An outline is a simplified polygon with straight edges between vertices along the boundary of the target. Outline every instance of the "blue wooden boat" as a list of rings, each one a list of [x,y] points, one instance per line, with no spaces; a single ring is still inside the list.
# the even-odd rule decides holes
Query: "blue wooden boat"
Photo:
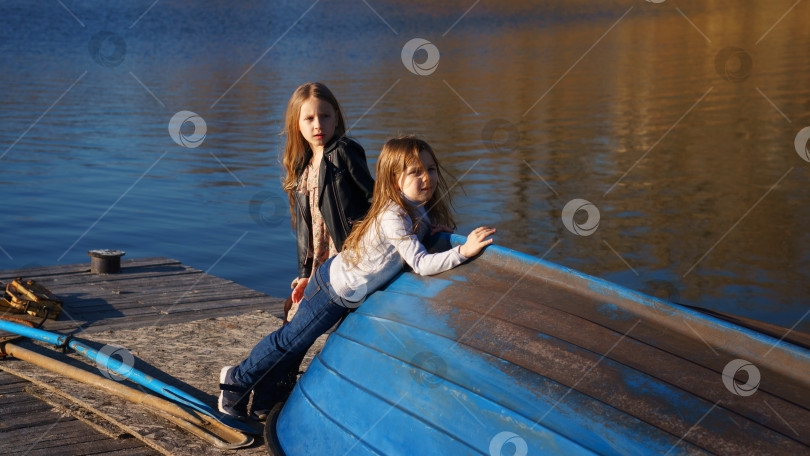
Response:
[[[810,350],[793,342],[802,338],[771,336],[686,308],[499,246],[490,246],[479,258],[432,278],[403,272],[343,321],[301,379],[284,406],[267,421],[270,452],[288,455],[392,455],[687,454],[810,454]],[[466,239],[455,235],[442,238],[455,246]]]

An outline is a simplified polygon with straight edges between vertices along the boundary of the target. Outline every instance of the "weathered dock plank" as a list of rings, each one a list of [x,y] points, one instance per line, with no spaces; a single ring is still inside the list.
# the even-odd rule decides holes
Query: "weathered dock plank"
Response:
[[[7,283],[18,277],[36,280],[64,301],[63,312],[57,320],[48,320],[43,329],[100,341],[120,331],[135,331],[117,342],[149,356],[138,366],[150,369],[150,374],[179,385],[215,404],[216,375],[221,363],[192,362],[189,367],[204,365],[204,371],[191,373],[186,367],[191,347],[199,347],[204,351],[197,356],[209,358],[209,349],[222,350],[226,344],[237,349],[238,355],[229,354],[230,363],[246,355],[251,345],[272,329],[257,325],[254,321],[267,321],[272,327],[281,324],[275,317],[283,315],[283,301],[164,257],[122,260],[120,273],[107,275],[91,274],[89,263],[0,271],[0,282]],[[178,433],[168,423],[156,422],[151,414],[128,407],[125,402],[88,389],[80,384],[23,362],[5,363],[0,359],[0,454],[22,454],[55,456],[63,454],[97,454],[117,456],[156,454],[155,448],[164,454],[190,454],[221,454],[193,439]],[[47,385],[75,401],[69,408],[86,407],[112,420],[113,426],[135,434],[137,438],[113,439],[86,424],[98,425],[80,415],[72,416],[43,396],[44,401],[25,389],[32,386],[31,379],[39,389]],[[184,350],[178,355],[167,352],[150,353],[139,346],[139,339],[161,338],[164,329],[175,334],[168,338]],[[222,328],[235,334],[250,334],[244,346],[219,339],[224,334]],[[205,324],[197,329],[177,332],[181,325],[205,320]],[[0,314],[32,321],[39,320],[0,309]],[[200,379],[196,390],[187,383],[191,378]],[[221,317],[235,318],[234,323],[213,321]],[[253,313],[240,327],[242,315]],[[266,316],[256,319],[258,309]],[[2,369],[26,378],[7,374]],[[0,337],[12,335],[0,331]],[[81,364],[87,360],[73,360]],[[151,358],[160,356],[160,362]]]
[[[218,394],[218,373],[223,365],[232,365],[242,360],[262,337],[280,326],[281,320],[264,311],[253,311],[248,313],[179,323],[162,322],[159,326],[130,329],[114,329],[76,337],[97,348],[107,344],[124,348],[135,357],[135,367],[150,376],[173,385],[215,408]],[[35,386],[62,396],[71,398],[91,411],[115,424],[119,429],[132,434],[151,447],[166,455],[179,455],[222,456],[235,453],[227,450],[220,450],[188,434],[142,407],[130,404],[116,397],[20,360],[0,362],[1,368],[34,382]],[[38,353],[48,355],[97,375],[105,371],[74,352],[63,355],[50,347],[30,341],[22,341],[17,344]],[[259,439],[252,447],[237,450],[241,456],[259,456],[267,453]],[[323,335],[305,357],[302,369],[306,368],[323,346],[327,336]]]
[[[127,454],[134,455],[154,455],[159,454],[135,438],[111,439],[97,432],[86,424],[68,415],[58,412],[50,405],[23,390],[30,383],[0,370],[0,429],[0,455],[42,455],[47,456],[89,454],[115,456]]]
[[[58,332],[92,332],[113,329],[145,327],[232,315],[257,310],[263,310],[277,316],[283,315],[283,301],[262,293],[182,264],[178,261],[163,257],[122,260],[120,273],[105,275],[91,274],[89,263],[0,271],[0,282],[6,283],[17,277],[36,280],[64,301],[63,313],[58,320],[48,322],[47,329]]]

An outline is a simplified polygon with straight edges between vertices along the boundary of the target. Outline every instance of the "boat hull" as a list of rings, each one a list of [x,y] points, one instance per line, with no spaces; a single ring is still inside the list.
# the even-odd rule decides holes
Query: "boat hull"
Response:
[[[567,454],[796,454],[808,451],[810,351],[790,344],[502,247],[490,247],[478,258],[446,273],[425,278],[406,271],[374,294],[344,320],[309,367],[274,423],[278,444],[287,456],[310,454],[482,454],[486,455]],[[465,240],[454,235],[443,239],[455,245]],[[728,366],[740,366],[729,378]],[[753,372],[761,379],[753,386]]]

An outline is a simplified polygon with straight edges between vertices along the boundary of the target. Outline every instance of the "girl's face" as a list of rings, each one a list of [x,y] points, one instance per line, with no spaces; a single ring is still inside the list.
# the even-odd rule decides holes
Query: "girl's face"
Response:
[[[300,110],[299,121],[299,128],[302,135],[309,144],[314,152],[318,152],[322,151],[324,146],[331,140],[334,135],[337,124],[337,116],[335,110],[332,105],[328,102],[315,97],[311,97],[302,103]]]
[[[402,193],[410,200],[420,202],[426,202],[430,200],[435,190],[435,186],[438,181],[438,171],[437,166],[430,153],[422,150],[419,154],[419,161],[408,166],[401,174],[398,179],[399,186]]]

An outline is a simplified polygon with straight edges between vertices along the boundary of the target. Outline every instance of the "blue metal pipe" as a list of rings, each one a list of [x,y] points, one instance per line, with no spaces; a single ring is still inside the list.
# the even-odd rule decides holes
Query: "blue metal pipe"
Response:
[[[227,415],[219,413],[200,400],[172,386],[139,371],[132,366],[127,366],[122,362],[71,338],[67,335],[61,335],[39,329],[28,327],[0,319],[0,330],[5,331],[52,344],[58,347],[68,347],[99,365],[149,389],[167,398],[192,408],[204,414],[229,427],[251,434],[256,434],[255,430],[246,424]]]

